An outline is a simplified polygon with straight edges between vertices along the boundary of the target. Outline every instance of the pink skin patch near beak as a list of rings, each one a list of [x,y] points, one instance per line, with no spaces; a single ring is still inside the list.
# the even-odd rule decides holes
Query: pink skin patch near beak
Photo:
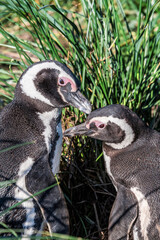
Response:
[[[90,126],[90,123],[87,123],[86,125],[86,129],[87,127],[89,130]]]
[[[106,124],[103,123],[103,122],[95,120],[96,121],[92,121],[86,124],[86,126],[89,130],[90,126],[90,124],[93,122],[99,130],[100,129],[101,129],[105,128]]]
[[[73,80],[66,77],[59,77],[58,83],[60,86],[64,86],[68,83],[72,84],[71,85],[71,92],[76,92],[78,88],[77,87],[77,86]]]

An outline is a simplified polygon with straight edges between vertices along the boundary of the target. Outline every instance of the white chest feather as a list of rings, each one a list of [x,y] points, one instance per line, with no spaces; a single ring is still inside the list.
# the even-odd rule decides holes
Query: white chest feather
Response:
[[[142,236],[143,236],[145,240],[149,240],[148,235],[148,231],[147,229],[150,224],[151,220],[150,212],[150,208],[148,204],[147,200],[140,190],[136,187],[132,187],[131,190],[134,194],[137,199],[138,203],[139,210],[139,214],[141,229]]]
[[[27,191],[25,180],[26,175],[28,174],[32,167],[34,163],[33,159],[29,157],[28,157],[26,161],[21,164],[19,170],[18,175],[17,186],[15,190],[15,199],[17,199],[19,201],[25,200],[26,199],[32,195]],[[32,198],[28,200],[23,202],[22,205],[26,211],[26,221],[23,223],[24,233],[22,237],[22,239],[28,240],[29,238],[25,237],[32,235],[34,232],[34,226],[35,214],[36,216],[33,200]]]
[[[59,169],[61,152],[62,148],[62,132],[61,121],[56,127],[56,129],[52,129],[51,122],[53,118],[55,119],[59,117],[60,113],[60,110],[56,108],[56,109],[53,110],[49,112],[45,112],[41,114],[39,112],[38,114],[45,128],[42,134],[44,137],[45,143],[49,154],[50,153],[50,158],[49,160],[51,164],[52,171],[54,175],[58,173]],[[51,139],[53,132],[53,131],[55,131],[54,136],[55,134],[55,140],[52,142],[56,145],[54,146],[53,147],[51,143]],[[57,137],[57,141],[55,141],[56,139]]]
[[[116,182],[113,175],[111,171],[111,158],[107,155],[106,154],[104,150],[103,152],[105,164],[106,169],[109,176],[113,182],[112,182],[116,190],[117,190],[117,187],[115,185]]]
[[[45,142],[48,152],[50,152],[50,141],[52,134],[53,128],[52,130],[51,123],[52,119],[54,118],[56,119],[60,114],[60,110],[57,108],[54,109],[54,110],[47,112],[42,113],[38,113],[38,115],[44,126],[44,130],[42,134],[44,137]]]
[[[133,239],[135,240],[139,240],[138,231],[137,227],[135,225],[133,228]]]

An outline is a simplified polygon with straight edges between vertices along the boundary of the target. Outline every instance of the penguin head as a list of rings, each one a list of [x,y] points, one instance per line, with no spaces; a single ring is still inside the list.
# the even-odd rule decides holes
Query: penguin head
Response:
[[[81,94],[80,89],[80,82],[66,65],[56,61],[48,60],[49,61],[44,61],[36,63],[32,65],[27,69],[25,71],[22,75],[17,85],[15,93],[15,97],[18,98],[21,94],[22,99],[22,95],[29,98],[32,102],[35,100],[39,102],[39,104],[46,104],[52,107],[62,108],[71,105],[88,114],[91,112],[91,106],[88,100]]]
[[[145,128],[145,125],[135,113],[130,110],[126,107],[121,105],[116,104],[114,105],[110,105],[103,108],[98,109],[92,112],[91,112],[86,121],[86,122],[72,128],[68,129],[64,132],[64,136],[73,137],[71,136],[80,135],[85,135],[103,141],[106,145],[110,146],[115,149],[122,149],[126,147],[135,141],[135,140],[143,129]]]

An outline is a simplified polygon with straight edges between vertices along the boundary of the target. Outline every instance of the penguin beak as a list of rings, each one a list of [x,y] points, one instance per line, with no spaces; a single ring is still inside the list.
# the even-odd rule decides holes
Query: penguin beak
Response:
[[[91,130],[87,128],[86,127],[86,123],[82,123],[82,124],[76,126],[68,129],[64,132],[64,136],[67,137],[72,137],[77,135],[81,135],[90,136],[93,132],[94,134],[93,130]]]
[[[67,99],[71,106],[78,108],[79,110],[87,114],[90,114],[91,110],[91,105],[89,101],[85,98],[79,90],[75,91],[77,92],[70,92],[68,98],[69,99]]]

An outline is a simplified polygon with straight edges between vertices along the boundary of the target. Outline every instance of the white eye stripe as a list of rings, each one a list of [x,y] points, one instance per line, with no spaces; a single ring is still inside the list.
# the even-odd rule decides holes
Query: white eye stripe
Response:
[[[74,84],[74,80],[71,77],[71,76],[66,73],[62,68],[55,64],[57,63],[53,62],[43,62],[41,63],[37,63],[37,64],[30,67],[24,74],[21,78],[20,81],[20,85],[23,92],[24,93],[28,96],[34,99],[37,99],[52,106],[54,106],[53,105],[48,98],[44,97],[36,88],[34,82],[34,80],[36,76],[41,70],[46,69],[55,69],[60,71],[59,77],[63,77],[71,79],[73,82]]]
[[[114,116],[110,116],[108,117],[98,117],[92,118],[90,122],[88,123],[91,124],[93,122],[97,121],[101,122],[106,125],[109,121],[116,124],[117,125],[125,132],[125,136],[124,140],[120,143],[110,143],[106,142],[106,144],[114,148],[115,149],[120,149],[124,148],[132,143],[134,139],[135,135],[131,127],[126,121],[125,119],[121,119],[113,117]]]

